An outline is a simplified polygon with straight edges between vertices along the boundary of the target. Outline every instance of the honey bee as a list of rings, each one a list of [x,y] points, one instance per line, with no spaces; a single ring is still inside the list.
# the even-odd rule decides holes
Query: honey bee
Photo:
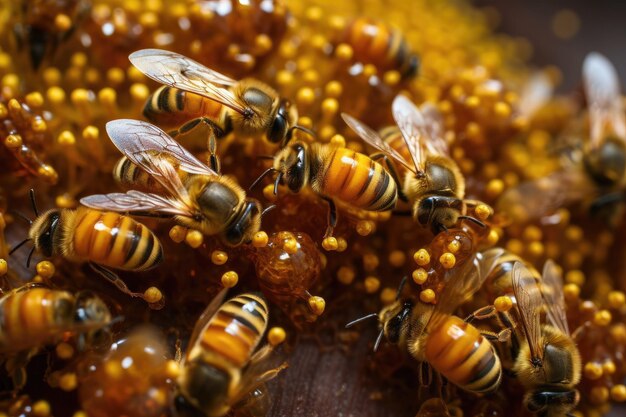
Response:
[[[59,340],[69,332],[75,334],[90,334],[111,323],[111,315],[105,303],[93,293],[85,291],[74,294],[64,291],[54,290],[39,284],[28,284],[4,294],[0,300],[0,314],[2,318],[0,325],[0,357],[4,357],[7,369],[12,376],[16,387],[21,388],[26,383],[26,373],[23,368],[39,347]]]
[[[412,214],[415,220],[420,226],[431,229],[435,235],[453,226],[461,219],[466,219],[485,227],[478,219],[464,215],[469,205],[476,206],[481,202],[464,199],[465,189],[465,180],[455,162],[449,157],[447,143],[440,135],[431,137],[431,133],[440,131],[438,127],[431,127],[431,123],[436,123],[435,112],[422,113],[406,97],[399,95],[394,100],[392,107],[393,114],[406,145],[406,152],[411,156],[412,164],[396,150],[376,132],[348,114],[342,114],[344,121],[366,142],[401,164],[406,171],[402,187],[400,198],[407,200],[413,204]],[[390,134],[387,141],[393,141]]]
[[[135,167],[132,172],[137,172],[138,167],[146,173],[168,193],[167,197],[156,193],[133,190],[123,193],[114,193],[103,195],[91,195],[80,200],[86,206],[99,209],[133,213],[150,216],[173,216],[176,222],[186,227],[198,230],[207,235],[218,235],[229,245],[236,246],[249,241],[260,228],[262,211],[258,201],[246,197],[245,191],[233,180],[219,174],[197,159],[159,128],[146,122],[134,120],[122,119],[106,123],[107,132],[115,145]],[[122,169],[118,175],[125,180],[137,183],[137,176],[131,176],[129,169]],[[145,180],[147,176],[138,176]]]
[[[399,72],[402,78],[412,78],[417,74],[419,66],[419,58],[412,53],[406,39],[400,31],[385,24],[385,23],[364,17],[358,17],[349,23],[340,37],[339,42],[345,43],[351,46],[354,52],[354,59],[363,64],[372,64],[382,71],[395,70]]]
[[[575,388],[581,377],[581,360],[579,352],[570,334],[566,317],[561,276],[557,266],[549,260],[543,270],[542,282],[545,290],[541,289],[531,271],[518,261],[514,264],[511,274],[512,285],[519,316],[519,325],[514,328],[519,347],[513,370],[526,390],[524,403],[528,410],[542,417],[567,417],[579,401],[579,393]],[[541,312],[544,305],[547,311],[547,323],[541,323]]]
[[[329,144],[295,142],[277,152],[273,165],[252,184],[251,189],[268,174],[277,172],[273,194],[277,194],[278,185],[284,181],[291,192],[298,193],[305,187],[309,187],[327,201],[329,206],[328,226],[324,237],[331,236],[337,223],[335,199],[360,209],[371,211],[386,211],[394,208],[397,200],[397,187],[396,182],[383,166],[367,156],[346,148],[336,147]]]
[[[210,304],[200,317],[194,328],[181,368],[181,374],[178,380],[175,404],[180,414],[184,416],[200,415],[214,417],[226,415],[232,407],[243,400],[266,382],[278,375],[281,370],[285,368],[285,364],[273,369],[265,369],[266,360],[272,351],[269,344],[254,353],[267,327],[268,319],[268,308],[264,299],[260,294],[246,293],[229,300],[220,306],[226,292],[224,289]]]
[[[232,132],[255,135],[264,133],[270,142],[285,145],[291,138],[294,129],[308,130],[296,124],[298,117],[297,109],[288,100],[280,98],[273,88],[255,79],[246,79],[237,81],[208,68],[189,58],[172,52],[156,49],[144,49],[132,53],[129,57],[132,64],[148,77],[164,85],[149,98],[144,109],[144,115],[151,121],[159,124],[178,125],[187,120],[173,135],[187,132],[202,123],[208,124],[217,138]]]
[[[568,206],[578,202],[590,202],[589,208],[592,215],[623,200],[623,193],[626,177],[626,124],[618,77],[615,68],[608,59],[599,53],[593,52],[586,57],[583,66],[583,78],[588,107],[590,129],[588,141],[576,149],[572,149],[563,168],[541,179],[525,182],[514,188],[507,190],[498,201],[498,209],[504,213],[514,221],[526,221],[538,219],[561,207]],[[613,214],[606,217],[610,223],[615,220]]]
[[[53,209],[39,215],[35,202],[33,189],[31,191],[31,200],[36,217],[31,223],[29,237],[12,249],[11,254],[28,241],[32,241],[34,246],[28,257],[27,266],[29,266],[32,253],[37,250],[47,257],[59,256],[74,262],[87,261],[93,269],[125,293],[134,297],[144,298],[144,294],[131,292],[119,276],[105,267],[131,271],[143,271],[156,267],[163,259],[162,247],[157,237],[144,225],[127,216],[112,212],[104,212],[81,207],[76,210],[64,209]]]
[[[481,331],[468,322],[452,314],[458,307],[470,299],[475,292],[480,288],[494,266],[495,258],[487,258],[478,252],[472,259],[449,271],[446,277],[446,284],[435,306],[406,297],[398,297],[396,302],[382,309],[378,316],[381,329],[375,345],[376,350],[384,334],[389,343],[397,344],[408,351],[408,353],[420,362],[429,364],[433,369],[464,390],[477,393],[488,393],[498,389],[502,376],[501,364],[493,346]],[[363,319],[348,324],[349,327]]]

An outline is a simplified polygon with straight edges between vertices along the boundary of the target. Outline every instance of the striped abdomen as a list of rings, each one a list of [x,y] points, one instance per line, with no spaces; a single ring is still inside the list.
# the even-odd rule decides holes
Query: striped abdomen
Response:
[[[166,86],[162,86],[153,93],[148,99],[144,108],[144,116],[150,121],[163,126],[178,126],[192,119],[203,116],[208,118],[218,123],[223,107],[220,103],[201,96],[178,89]]]
[[[397,126],[389,126],[380,130],[379,133],[380,137],[404,158],[405,161],[412,161],[412,157],[404,139],[401,132]],[[395,164],[398,170],[405,172],[408,170],[401,164]]]
[[[0,329],[0,352],[24,350],[36,347],[51,341],[62,332],[69,330],[72,326],[74,298],[71,294],[64,291],[57,291],[41,287],[36,287],[16,291],[5,296],[0,302],[0,312],[1,316]]]
[[[502,372],[500,360],[490,342],[482,336],[478,330],[470,324],[455,316],[450,316],[437,328],[432,330],[427,339],[425,349],[425,357],[428,363],[451,382],[468,391],[481,393],[494,391],[498,387],[501,379]]]
[[[338,199],[358,208],[373,211],[386,211],[394,208],[397,200],[397,185],[388,172],[378,163],[366,156],[346,148],[334,148],[323,161],[320,190],[315,190],[324,195]]]
[[[381,22],[377,22],[370,19],[361,17],[354,20],[349,24],[345,32],[343,42],[347,43],[353,48],[355,60],[365,64],[372,64],[381,70],[396,70],[404,77],[412,77],[417,73],[418,65],[418,58],[411,51],[404,37],[401,32]]]
[[[261,339],[266,329],[268,320],[268,307],[262,296],[246,292],[224,303],[217,311],[207,326],[198,342],[202,351],[209,353],[207,357],[213,357],[212,363],[222,368],[226,367],[225,361],[231,365],[240,368],[246,365]]]
[[[159,240],[147,227],[131,218],[114,212],[104,212],[83,208],[76,212],[74,222],[74,233],[71,237],[73,251],[70,255],[89,260],[102,265],[125,270],[145,270],[156,266],[162,259],[162,249]]]
[[[113,176],[117,183],[126,189],[135,189],[143,191],[149,191],[157,193],[161,192],[165,192],[164,188],[150,175],[133,163],[125,156],[122,156],[117,162],[113,170]]]
[[[515,262],[520,262],[527,267],[537,282],[541,282],[541,277],[539,273],[535,268],[528,264],[516,255],[506,250],[498,259],[496,265],[487,277],[484,286],[490,298],[489,303],[499,296],[508,295],[513,296],[512,283],[512,270]],[[485,252],[485,256],[489,256],[489,250]],[[494,248],[493,250],[499,250],[499,248]]]

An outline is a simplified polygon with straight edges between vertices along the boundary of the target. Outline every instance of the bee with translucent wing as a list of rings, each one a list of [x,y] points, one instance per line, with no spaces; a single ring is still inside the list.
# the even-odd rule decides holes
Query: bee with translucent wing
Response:
[[[172,216],[178,224],[198,230],[207,235],[218,235],[229,245],[236,246],[249,241],[260,228],[262,210],[258,201],[246,197],[245,191],[232,179],[222,176],[197,159],[158,127],[142,121],[123,119],[107,123],[106,129],[114,144],[129,160],[155,180],[166,193],[162,194],[132,190],[125,193],[115,193],[103,195],[94,195],[81,199],[82,204],[94,208],[152,216]]]

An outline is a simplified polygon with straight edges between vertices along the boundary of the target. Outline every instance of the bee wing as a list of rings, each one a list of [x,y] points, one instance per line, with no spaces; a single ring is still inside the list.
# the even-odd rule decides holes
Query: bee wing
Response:
[[[454,268],[446,273],[445,281],[446,283],[431,317],[426,328],[433,328],[439,325],[461,305],[470,300],[475,292],[479,290],[488,276],[496,265],[498,260],[505,251],[500,248],[489,251],[476,254],[473,259],[467,261],[458,268]]]
[[[592,149],[597,149],[604,137],[604,130],[607,126],[622,140],[626,141],[626,124],[618,76],[615,67],[604,55],[593,52],[587,55],[583,64],[583,81],[588,104],[590,123],[590,144]]]
[[[528,342],[532,358],[542,358],[544,354],[540,345],[540,316],[543,300],[540,290],[535,279],[530,271],[520,262],[516,262],[513,267],[512,274],[512,287],[525,336]]]
[[[190,337],[189,342],[187,349],[187,353],[191,352],[191,348],[195,346],[198,339],[202,334],[207,325],[213,316],[222,304],[225,297],[228,291],[228,288],[224,288],[214,297],[205,309],[201,314],[195,324]],[[186,354],[184,358],[186,358]]]
[[[129,55],[129,61],[148,77],[162,84],[200,95],[218,102],[242,114],[246,112],[247,106],[243,105],[228,88],[238,82],[228,77],[208,68],[189,58],[173,52],[157,49],[143,49]]]
[[[566,334],[570,335],[565,309],[565,304],[563,292],[563,281],[561,271],[555,263],[551,260],[547,260],[544,266],[542,277],[542,284],[545,288],[541,293],[545,304],[547,308],[547,317],[551,324]]]
[[[518,113],[526,117],[531,117],[546,103],[550,100],[554,88],[548,75],[543,72],[535,72],[528,80],[523,87],[517,107]]]
[[[395,121],[398,126],[407,145],[408,150],[411,155],[416,172],[424,172],[424,160],[423,151],[421,139],[428,139],[424,137],[425,130],[424,129],[426,123],[423,116],[419,110],[409,99],[401,95],[397,95],[392,104],[392,113]]]
[[[553,212],[559,208],[567,206],[586,197],[597,193],[596,188],[593,183],[581,169],[573,166],[553,173],[545,177],[532,181],[527,181],[505,191],[496,204],[496,211],[503,213],[509,218],[514,221],[524,222],[540,218]]]
[[[81,199],[80,203],[87,207],[102,210],[107,210],[124,213],[129,212],[157,212],[190,217],[194,214],[190,208],[180,201],[150,193],[146,193],[134,190],[124,193],[119,193],[101,194],[88,196]]]
[[[368,144],[391,157],[411,171],[417,173],[414,166],[407,162],[402,155],[401,155],[382,139],[378,133],[353,117],[343,112],[341,115],[346,124]]]
[[[443,118],[437,107],[430,103],[426,103],[421,106],[421,112],[424,120],[423,133],[426,145],[432,153],[442,155],[449,156],[449,147],[444,137],[444,125]]]
[[[204,164],[161,129],[147,122],[129,119],[119,119],[107,123],[106,128],[107,132],[115,146],[123,153],[134,163],[141,166],[142,161],[144,161],[147,153],[165,154],[174,158],[179,164],[179,168],[184,171],[192,174],[207,175],[219,175],[205,164]]]

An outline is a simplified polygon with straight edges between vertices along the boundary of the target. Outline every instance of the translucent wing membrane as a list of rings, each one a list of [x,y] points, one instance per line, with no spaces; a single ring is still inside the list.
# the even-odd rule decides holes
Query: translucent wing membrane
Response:
[[[557,265],[551,259],[545,263],[542,275],[542,283],[543,287],[542,294],[547,310],[547,317],[549,322],[564,333],[570,335],[565,309],[565,302],[563,292],[563,281],[561,271]]]
[[[424,132],[425,120],[415,105],[409,99],[399,94],[394,100],[392,104],[392,113],[395,121],[399,128],[406,143],[414,164],[414,171],[419,172],[424,172],[424,159],[422,145],[421,141],[424,140]]]
[[[424,141],[427,148],[431,153],[440,155],[449,156],[449,147],[447,142],[444,137],[444,124],[442,116],[437,107],[430,103],[426,103],[421,106],[421,111],[425,123],[423,128],[424,134]]]
[[[144,213],[156,211],[172,215],[191,216],[192,214],[189,208],[179,201],[154,194],[132,190],[125,193],[116,193],[93,195],[83,198],[79,201],[85,206],[96,209],[107,210],[118,212],[139,212]]]
[[[524,333],[529,345],[531,356],[534,360],[543,358],[543,350],[540,344],[540,339],[541,335],[540,328],[540,317],[543,301],[540,289],[535,280],[531,272],[520,262],[516,262],[513,267],[512,274],[512,286],[520,316],[520,318]]]
[[[228,87],[234,85],[237,81],[208,68],[193,60],[177,53],[158,49],[144,49],[133,53],[128,57],[132,64],[148,77],[160,83],[176,88],[198,94],[218,102],[242,114],[250,110],[235,97]]]

